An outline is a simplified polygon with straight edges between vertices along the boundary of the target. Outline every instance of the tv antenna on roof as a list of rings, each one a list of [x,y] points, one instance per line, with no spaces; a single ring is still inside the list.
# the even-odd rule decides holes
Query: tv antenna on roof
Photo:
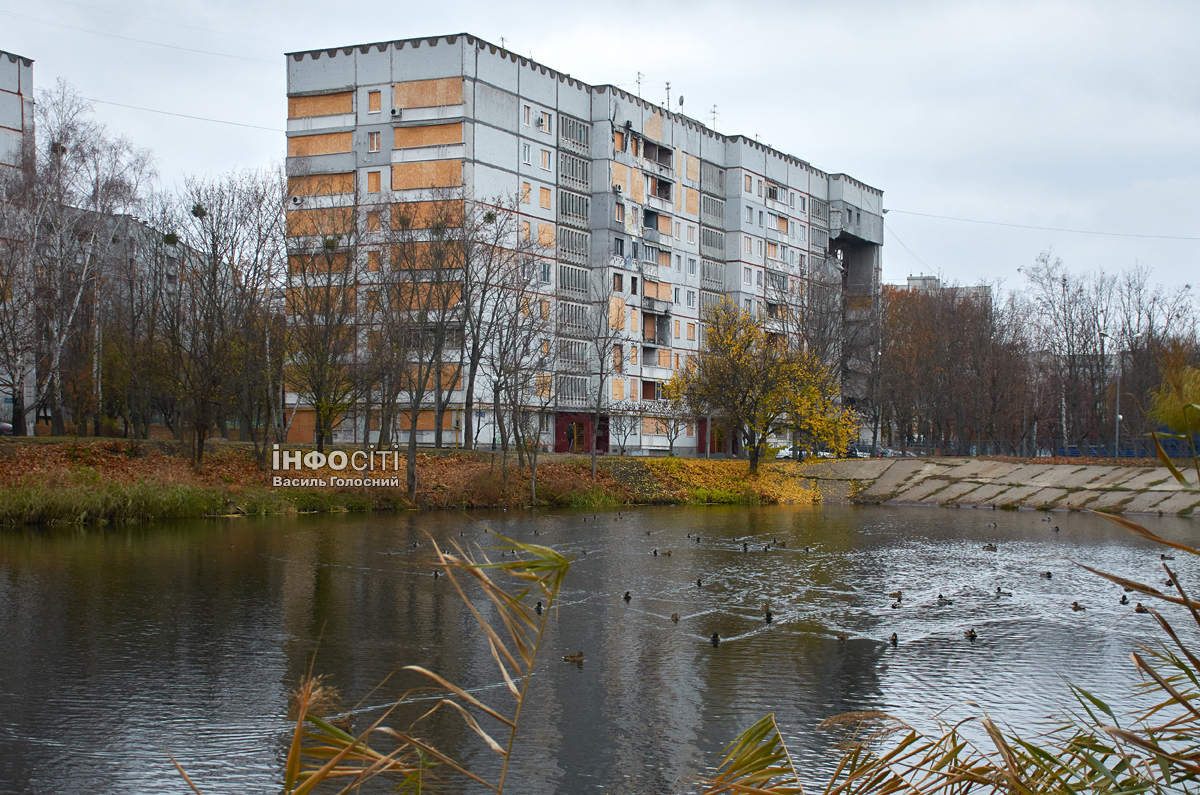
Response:
[[[718,105],[714,104],[710,112],[712,120],[712,125],[715,130],[718,113],[717,106]]]
[[[665,105],[668,111],[670,110],[670,83],[668,80],[665,85],[666,85],[666,101]]]
[[[500,36],[501,46],[502,49],[506,49],[506,38],[502,36],[501,38]]]
[[[636,80],[638,96],[640,98],[641,83],[644,77],[643,72],[642,74],[639,70],[636,75]]]

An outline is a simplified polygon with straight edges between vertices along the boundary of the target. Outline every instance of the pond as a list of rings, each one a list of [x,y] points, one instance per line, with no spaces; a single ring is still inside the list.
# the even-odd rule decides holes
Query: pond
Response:
[[[833,737],[816,726],[829,715],[878,708],[925,728],[936,710],[953,720],[973,713],[962,702],[975,701],[1000,721],[1030,735],[1070,701],[1069,681],[1106,696],[1120,696],[1137,680],[1127,654],[1157,636],[1151,619],[1118,604],[1122,589],[1072,565],[1071,559],[1154,583],[1164,579],[1157,548],[1092,515],[1022,512],[817,506],[753,508],[645,508],[592,514],[564,511],[307,516],[256,520],[218,520],[117,528],[7,531],[0,542],[0,793],[100,792],[128,794],[183,791],[165,751],[170,750],[206,793],[278,791],[288,694],[310,666],[336,686],[362,725],[419,680],[398,668],[421,664],[507,708],[509,703],[476,625],[445,578],[433,579],[431,539],[494,546],[492,531],[578,555],[548,628],[511,774],[520,793],[681,793],[739,731],[772,710],[812,782],[829,766]],[[483,772],[496,769],[495,758],[454,720],[434,719],[423,734]],[[1154,531],[1185,542],[1195,531],[1192,519],[1146,519]],[[1175,564],[1193,582],[1197,563],[1181,553]],[[563,663],[562,654],[584,651],[583,665]],[[763,603],[769,603],[774,622],[763,621]],[[886,594],[902,590],[899,608]]]

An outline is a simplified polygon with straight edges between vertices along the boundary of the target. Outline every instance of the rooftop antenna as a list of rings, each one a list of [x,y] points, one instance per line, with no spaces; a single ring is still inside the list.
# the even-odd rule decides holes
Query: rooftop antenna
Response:
[[[501,47],[502,49],[506,49],[506,38],[502,36],[500,39],[501,43]]]
[[[636,76],[636,80],[638,96],[640,98],[641,83],[644,76],[639,70]]]
[[[718,114],[717,106],[718,105],[714,104],[710,112],[712,120],[712,125],[715,130],[716,122]]]
[[[665,106],[668,111],[670,110],[670,83],[668,80],[666,83],[666,101]]]

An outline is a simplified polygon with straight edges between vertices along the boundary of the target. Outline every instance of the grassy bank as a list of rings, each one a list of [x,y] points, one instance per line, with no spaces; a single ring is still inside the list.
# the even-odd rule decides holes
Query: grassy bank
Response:
[[[490,452],[422,452],[417,456],[418,488],[415,501],[409,501],[403,487],[347,488],[278,488],[271,486],[271,473],[259,470],[247,445],[215,442],[198,473],[180,455],[176,443],[159,441],[132,445],[122,440],[49,440],[42,438],[0,440],[0,525],[132,522],[212,516],[530,506],[530,471],[519,471],[511,454],[506,467],[502,455]],[[748,477],[748,462],[693,459],[602,458],[597,477],[593,482],[587,456],[546,455],[538,469],[537,505],[595,509],[634,504],[737,504],[810,503],[819,497],[798,478],[795,464],[763,464],[757,478]],[[346,473],[319,469],[304,475],[325,479]],[[397,474],[404,483],[403,462]]]

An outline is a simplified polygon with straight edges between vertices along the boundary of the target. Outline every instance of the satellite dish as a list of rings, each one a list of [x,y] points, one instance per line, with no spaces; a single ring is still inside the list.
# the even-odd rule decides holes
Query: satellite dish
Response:
[[[684,103],[684,97],[681,95],[678,100],[678,103],[680,107],[682,107]]]

